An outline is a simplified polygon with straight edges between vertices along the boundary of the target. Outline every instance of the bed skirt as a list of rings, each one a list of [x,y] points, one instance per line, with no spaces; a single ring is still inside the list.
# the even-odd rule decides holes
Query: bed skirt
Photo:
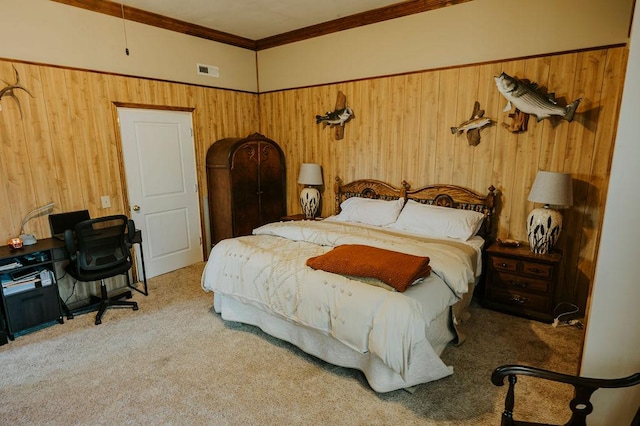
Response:
[[[436,364],[432,359],[421,354],[431,352],[425,347],[430,344],[425,341],[418,342],[411,352],[412,356],[405,377],[387,367],[378,357],[369,353],[361,353],[318,331],[294,323],[286,319],[268,313],[256,306],[245,304],[231,297],[221,294],[214,294],[214,311],[221,314],[222,319],[253,325],[270,335],[293,344],[305,352],[334,365],[357,369],[363,372],[371,388],[380,393],[410,388],[416,385],[440,379],[453,374],[453,368],[440,363]],[[450,341],[456,340],[456,333],[452,325],[452,316],[450,308],[436,318],[428,329],[427,337],[435,353],[439,356]]]

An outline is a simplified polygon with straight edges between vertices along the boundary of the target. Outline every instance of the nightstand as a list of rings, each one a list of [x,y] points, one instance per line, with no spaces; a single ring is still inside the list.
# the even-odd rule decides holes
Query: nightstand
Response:
[[[304,216],[304,214],[292,214],[294,215],[290,215],[282,217],[281,216],[281,221],[297,221],[306,220]],[[320,217],[316,217],[315,220],[321,220],[324,218]]]
[[[523,243],[518,247],[507,247],[494,242],[486,251],[487,261],[487,277],[483,305],[489,308],[521,316],[546,322],[553,322],[553,311],[556,304],[557,291],[562,255],[557,252],[546,254],[538,254],[532,253],[527,243]]]

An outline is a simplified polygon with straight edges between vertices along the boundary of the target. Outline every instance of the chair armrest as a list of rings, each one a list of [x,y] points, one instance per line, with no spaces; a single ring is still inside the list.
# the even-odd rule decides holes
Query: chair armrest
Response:
[[[126,242],[129,247],[130,247],[135,243],[134,239],[135,239],[136,228],[135,227],[135,222],[131,219],[130,218],[127,222],[127,235]]]
[[[617,388],[633,386],[640,384],[640,372],[623,378],[611,379],[603,379],[575,376],[527,366],[517,365],[505,365],[495,369],[491,376],[492,383],[497,386],[503,386],[505,377],[508,378],[509,386],[505,399],[505,408],[502,415],[502,425],[535,424],[526,422],[518,422],[513,419],[513,413],[515,401],[515,387],[518,375],[529,376],[546,380],[572,385],[574,389],[574,395],[569,405],[572,415],[567,425],[585,425],[587,416],[593,411],[593,405],[590,401],[591,394],[600,388]]]

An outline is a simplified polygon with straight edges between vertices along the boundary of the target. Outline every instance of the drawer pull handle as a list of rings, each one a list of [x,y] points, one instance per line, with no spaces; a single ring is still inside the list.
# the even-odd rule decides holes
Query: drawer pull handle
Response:
[[[524,289],[528,287],[528,283],[520,281],[513,280],[511,283],[512,286]]]
[[[530,271],[534,273],[539,273],[544,272],[543,270],[536,268],[531,268]]]
[[[526,297],[518,296],[511,296],[509,300],[512,302],[519,304],[523,304],[526,303],[527,299]]]

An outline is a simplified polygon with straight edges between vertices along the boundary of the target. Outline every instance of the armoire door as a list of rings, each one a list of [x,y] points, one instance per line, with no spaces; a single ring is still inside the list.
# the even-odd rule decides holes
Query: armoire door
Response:
[[[209,215],[211,219],[211,243],[215,244],[222,239],[251,234],[254,229],[267,223],[281,220],[286,213],[286,172],[284,155],[277,143],[256,132],[244,138],[227,138],[216,141],[207,151],[207,172]]]
[[[284,175],[284,170],[279,151],[275,146],[269,143],[260,142],[259,156],[260,202],[260,225],[281,220],[282,217],[286,211],[285,201],[285,197],[283,189]]]
[[[233,215],[232,224],[234,236],[243,235],[250,235],[253,229],[261,224],[260,208],[259,179],[259,141],[251,141],[241,145],[233,154],[230,174],[231,172],[232,203]]]

